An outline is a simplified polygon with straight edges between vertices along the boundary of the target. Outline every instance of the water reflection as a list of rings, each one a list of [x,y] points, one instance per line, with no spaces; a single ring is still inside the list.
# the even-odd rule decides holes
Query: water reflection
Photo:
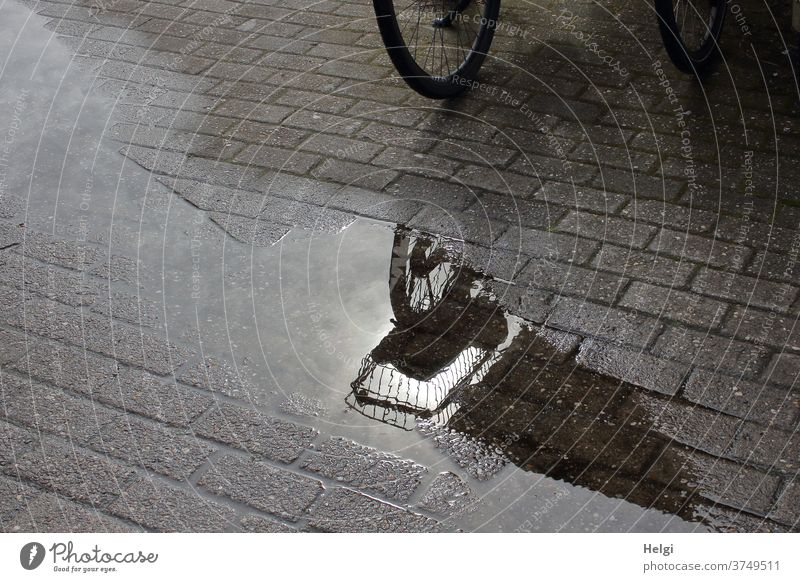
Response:
[[[389,280],[393,327],[364,359],[346,402],[363,415],[411,431],[418,420],[426,419],[481,441],[524,470],[546,475],[648,508],[655,508],[686,519],[721,522],[720,515],[743,516],[735,508],[744,508],[757,516],[758,482],[747,483],[737,465],[673,443],[672,435],[680,428],[670,401],[574,364],[577,339],[521,320],[501,309],[492,281],[464,264],[444,242],[401,228],[395,231]]]

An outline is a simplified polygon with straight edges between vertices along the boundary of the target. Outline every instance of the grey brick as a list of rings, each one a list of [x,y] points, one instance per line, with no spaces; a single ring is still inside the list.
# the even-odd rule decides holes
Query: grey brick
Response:
[[[314,529],[329,532],[397,533],[406,532],[426,532],[438,530],[439,526],[437,521],[382,502],[359,493],[342,488],[336,488],[317,502],[311,510],[309,524]]]
[[[465,511],[477,502],[468,484],[453,472],[443,472],[437,476],[420,502],[419,507],[428,511],[447,517]]]
[[[206,499],[195,492],[172,487],[154,479],[137,478],[130,486],[126,487],[117,500],[109,506],[109,511],[114,514],[140,524],[146,528],[163,532],[216,532],[229,531],[235,528],[236,518],[233,510],[218,503]]]
[[[748,509],[763,515],[770,509],[779,481],[776,477],[751,468],[671,445],[672,456],[675,460],[675,465],[668,467],[659,466],[646,477],[664,483],[675,482],[685,478],[700,495],[712,501],[736,508]]]
[[[705,369],[720,370],[753,376],[763,369],[765,363],[763,353],[751,344],[741,342],[727,338],[687,329],[668,327],[656,342],[652,351],[658,355],[682,362],[689,363]]]
[[[800,375],[800,355],[796,354],[780,353],[773,356],[765,373],[765,377],[770,381],[779,384],[787,386],[796,387],[798,378]]]
[[[0,532],[5,533],[12,531],[11,526],[11,522],[17,512],[24,512],[26,507],[35,498],[41,493],[29,485],[17,479],[0,475]]]
[[[751,307],[734,306],[725,328],[726,333],[733,335],[738,339],[750,342],[756,342],[792,352],[800,352],[800,325],[797,325],[795,316],[783,317],[773,313],[758,310]]]
[[[655,227],[615,217],[597,215],[583,212],[571,211],[557,226],[557,230],[581,236],[628,247],[643,248],[652,237],[656,230]]]
[[[497,192],[505,195],[525,197],[537,190],[540,186],[539,181],[531,177],[510,170],[489,168],[477,165],[466,165],[459,169],[454,177],[455,181],[475,188]]]
[[[595,271],[574,265],[567,265],[546,260],[532,259],[520,273],[518,282],[527,282],[531,287],[552,291],[558,296],[574,296],[605,303],[613,303],[621,293],[627,283],[627,279],[616,275]]]
[[[699,370],[695,370],[690,376],[684,390],[684,397],[694,402],[737,417],[764,424],[774,423],[789,428],[793,427],[800,405],[797,394],[788,390],[776,388],[768,385]]]
[[[580,186],[563,182],[546,182],[535,194],[535,198],[550,204],[557,204],[580,210],[587,210],[599,213],[616,214],[630,199],[626,196],[584,186]]]
[[[200,479],[199,484],[208,490],[228,497],[237,502],[244,503],[258,509],[293,521],[300,517],[323,489],[321,482],[284,470],[273,467],[265,463],[229,455],[217,460],[206,474]]]
[[[85,502],[95,506],[106,506],[116,498],[133,473],[132,469],[111,461],[104,456],[86,452],[55,439],[45,437],[40,440],[34,449],[20,456],[17,460],[15,473],[21,477],[77,501]]]
[[[744,423],[737,435],[729,454],[733,458],[738,459],[749,464],[761,466],[771,471],[778,471],[795,475],[800,467],[800,437],[794,432],[787,431],[775,426],[764,427],[750,423]]]
[[[405,173],[416,173],[435,178],[447,179],[454,173],[459,164],[451,160],[427,153],[423,154],[407,149],[395,147],[388,147],[372,160],[371,164],[387,167]]]
[[[320,160],[319,156],[305,153],[300,151],[261,145],[249,145],[237,155],[236,159],[241,163],[280,171],[301,174],[307,173]]]
[[[299,149],[312,152],[339,160],[346,160],[358,162],[368,162],[374,158],[383,148],[379,145],[366,141],[355,140],[337,136],[319,133],[312,136],[303,142]],[[389,164],[382,164],[378,163],[378,165],[391,165]]]
[[[398,176],[398,172],[391,169],[380,169],[370,165],[340,160],[334,160],[328,159],[313,170],[312,175],[317,178],[326,179],[349,185],[381,191]]]
[[[160,378],[144,371],[124,366],[120,366],[118,375],[95,389],[93,393],[96,398],[129,412],[133,412],[167,424],[183,427],[187,426],[205,410],[210,406],[213,400],[210,396],[205,395],[179,385],[170,378]]]
[[[603,375],[609,376],[640,387],[667,395],[675,395],[688,371],[688,366],[653,357],[645,353],[618,347],[607,343],[589,339],[582,343],[577,358],[577,363]]]
[[[0,467],[11,473],[17,462],[31,447],[35,445],[38,439],[36,435],[29,430],[25,430],[1,420],[0,421]]]
[[[719,298],[728,299],[737,303],[749,304],[770,309],[774,308],[785,311],[789,309],[797,295],[798,291],[796,287],[763,279],[758,279],[738,274],[734,274],[703,268],[698,274],[692,285],[692,290]]]
[[[652,285],[645,283],[633,282],[619,303],[623,307],[678,321],[683,323],[708,329],[719,327],[722,320],[727,311],[727,304],[692,293]]]
[[[497,298],[498,303],[511,314],[522,318],[527,321],[542,324],[551,310],[552,295],[527,284],[510,284],[498,281],[493,281],[489,283],[489,288]]]
[[[672,286],[682,286],[687,284],[695,268],[691,263],[675,260],[653,253],[604,244],[598,253],[592,261],[592,266],[605,270],[610,271],[651,283]]]
[[[64,533],[136,533],[138,529],[110,516],[104,514],[94,509],[63,500],[52,494],[41,494],[33,499],[24,509],[17,513],[9,523],[6,531],[11,532]]]
[[[770,512],[769,517],[792,527],[797,527],[800,516],[798,512],[798,507],[800,507],[800,480],[796,479],[787,484],[781,492],[777,503],[774,509]]]
[[[252,387],[241,374],[241,368],[236,368],[225,360],[221,360],[207,355],[203,360],[192,362],[177,372],[176,377],[180,382],[243,400],[250,401],[257,400]]]
[[[241,521],[241,526],[244,531],[255,533],[296,533],[298,530],[278,522],[254,514],[250,514],[243,517]]]
[[[4,273],[3,284],[16,287],[41,296],[72,306],[88,305],[93,302],[99,290],[92,279],[78,276],[51,266],[45,266],[12,253],[2,253],[0,257],[0,268]]]
[[[94,248],[90,246],[40,233],[29,231],[25,233],[24,244],[14,250],[26,257],[72,269],[83,270],[100,258],[100,253]],[[3,238],[2,229],[0,229],[0,241]],[[0,242],[0,247],[5,246]]]
[[[319,452],[311,455],[303,462],[303,468],[358,488],[370,490],[391,498],[405,501],[414,493],[421,480],[421,476],[427,471],[424,467],[414,462],[396,457],[339,437],[332,437],[319,448]]]
[[[439,207],[443,207],[457,211],[463,211],[475,201],[476,195],[474,190],[457,183],[419,176],[409,175],[403,175],[387,188],[387,193],[402,199],[410,200]]]
[[[177,435],[159,425],[148,423],[134,417],[98,406],[92,401],[74,397],[58,389],[26,381],[6,374],[1,382],[6,403],[1,414],[17,423],[26,425],[38,432],[52,433],[77,444],[104,454],[122,459],[132,465],[139,465],[179,480],[187,477],[202,464],[211,452],[211,448],[192,439]]]
[[[454,212],[429,206],[425,208],[408,223],[409,226],[427,233],[437,234],[459,240],[471,241],[484,246],[491,246],[492,242],[500,236],[506,229],[507,225],[483,216],[461,212]]]
[[[738,271],[743,269],[745,263],[752,251],[748,248],[715,239],[664,228],[660,231],[648,247],[652,251],[716,267],[723,267]]]
[[[800,279],[800,261],[797,260],[797,255],[790,252],[775,252],[760,250],[753,258],[750,264],[746,269],[747,274],[775,281],[782,281],[790,283],[794,283]]]
[[[216,407],[207,415],[195,424],[195,429],[198,434],[244,450],[250,453],[262,455],[270,459],[291,463],[310,447],[318,431],[289,422],[267,416],[256,410],[223,404]]]
[[[474,204],[467,211],[478,216],[484,216],[504,222],[509,223],[512,227],[519,226],[544,230],[550,230],[565,213],[565,209],[539,202],[534,202],[524,199],[492,193],[483,193],[476,199]]]
[[[209,217],[232,237],[243,244],[259,247],[270,247],[279,241],[293,228],[288,225],[241,217],[236,215],[226,214],[218,212],[210,212]]]
[[[584,265],[599,247],[599,243],[573,236],[524,228],[514,228],[506,231],[495,243],[497,247],[532,256],[553,261],[572,262]]]
[[[644,315],[601,306],[576,299],[561,298],[555,305],[546,321],[547,325],[583,336],[593,337],[611,342],[620,345],[627,345],[635,347],[643,347],[649,344],[662,328],[661,324],[655,319]]]
[[[717,214],[696,208],[677,205],[655,200],[635,200],[622,211],[622,215],[632,220],[648,222],[678,230],[694,232],[704,232],[713,227],[717,219]]]

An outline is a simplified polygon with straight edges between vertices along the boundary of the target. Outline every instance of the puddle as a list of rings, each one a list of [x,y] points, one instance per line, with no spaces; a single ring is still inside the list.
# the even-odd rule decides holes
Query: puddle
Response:
[[[506,287],[464,263],[456,241],[428,237],[405,228],[359,220],[338,233],[294,231],[272,249],[225,242],[221,260],[204,253],[202,258],[213,263],[196,304],[201,337],[210,350],[232,350],[243,374],[250,379],[258,406],[297,416],[325,433],[338,435],[424,463],[435,472],[452,470],[469,477],[471,487],[482,499],[477,510],[452,519],[462,528],[496,530],[524,529],[524,518],[547,506],[549,515],[527,529],[685,531],[715,525],[715,493],[724,487],[712,458],[674,444],[669,434],[677,428],[667,400],[576,365],[579,338],[532,324],[508,312],[501,297]],[[181,270],[177,263],[166,270]]]

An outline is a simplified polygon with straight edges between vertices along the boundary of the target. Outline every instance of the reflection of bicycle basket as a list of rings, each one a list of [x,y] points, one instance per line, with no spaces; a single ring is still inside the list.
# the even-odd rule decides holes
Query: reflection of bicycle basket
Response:
[[[351,383],[352,393],[346,400],[350,406],[367,416],[411,430],[415,418],[433,419],[445,424],[457,408],[452,398],[459,387],[480,381],[499,356],[496,348],[507,334],[504,317],[476,317],[476,312],[485,311],[489,298],[481,291],[480,276],[449,261],[446,251],[435,240],[411,236],[409,232],[400,230],[395,236],[390,277],[390,295],[395,327],[363,360],[357,378]]]

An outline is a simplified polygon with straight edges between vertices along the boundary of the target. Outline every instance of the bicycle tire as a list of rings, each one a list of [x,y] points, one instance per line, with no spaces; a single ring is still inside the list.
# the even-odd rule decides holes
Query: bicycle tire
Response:
[[[721,33],[727,7],[726,0],[655,0],[655,8],[659,18],[659,29],[667,52],[672,62],[680,71],[702,77],[708,73],[718,54],[718,41]],[[687,17],[692,19],[699,28],[694,29],[699,38],[689,39],[689,28],[686,23]],[[682,15],[677,11],[684,10]],[[700,3],[704,6],[694,6]]]
[[[410,87],[425,97],[436,99],[452,98],[474,85],[478,72],[485,59],[493,38],[499,13],[500,0],[442,0],[441,7],[434,12],[433,6],[434,2],[414,0],[372,0],[381,36],[391,61],[400,75]],[[420,63],[419,44],[422,38],[420,28],[428,27],[424,35],[431,34],[435,43],[437,32],[442,40],[442,47],[448,70],[430,70],[435,68],[428,65],[431,48],[429,48],[424,62]],[[409,31],[406,26],[401,26],[401,20],[408,19],[413,27],[413,18],[403,17],[405,10],[398,10],[395,4],[408,5],[411,10],[415,4],[420,12],[423,5],[430,12],[426,15],[430,21],[419,16],[416,21],[417,29]],[[443,18],[446,11],[452,15],[454,10],[459,10],[457,18],[448,26],[437,26],[433,23]],[[463,42],[460,28],[454,45],[450,29],[455,25],[465,29],[463,38],[470,41],[468,48]],[[448,53],[454,57],[451,65]],[[469,14],[464,15],[464,10],[472,10]],[[446,28],[449,42],[445,42]],[[409,40],[404,39],[404,29]],[[475,16],[480,13],[480,20]],[[434,18],[437,12],[440,17]]]

